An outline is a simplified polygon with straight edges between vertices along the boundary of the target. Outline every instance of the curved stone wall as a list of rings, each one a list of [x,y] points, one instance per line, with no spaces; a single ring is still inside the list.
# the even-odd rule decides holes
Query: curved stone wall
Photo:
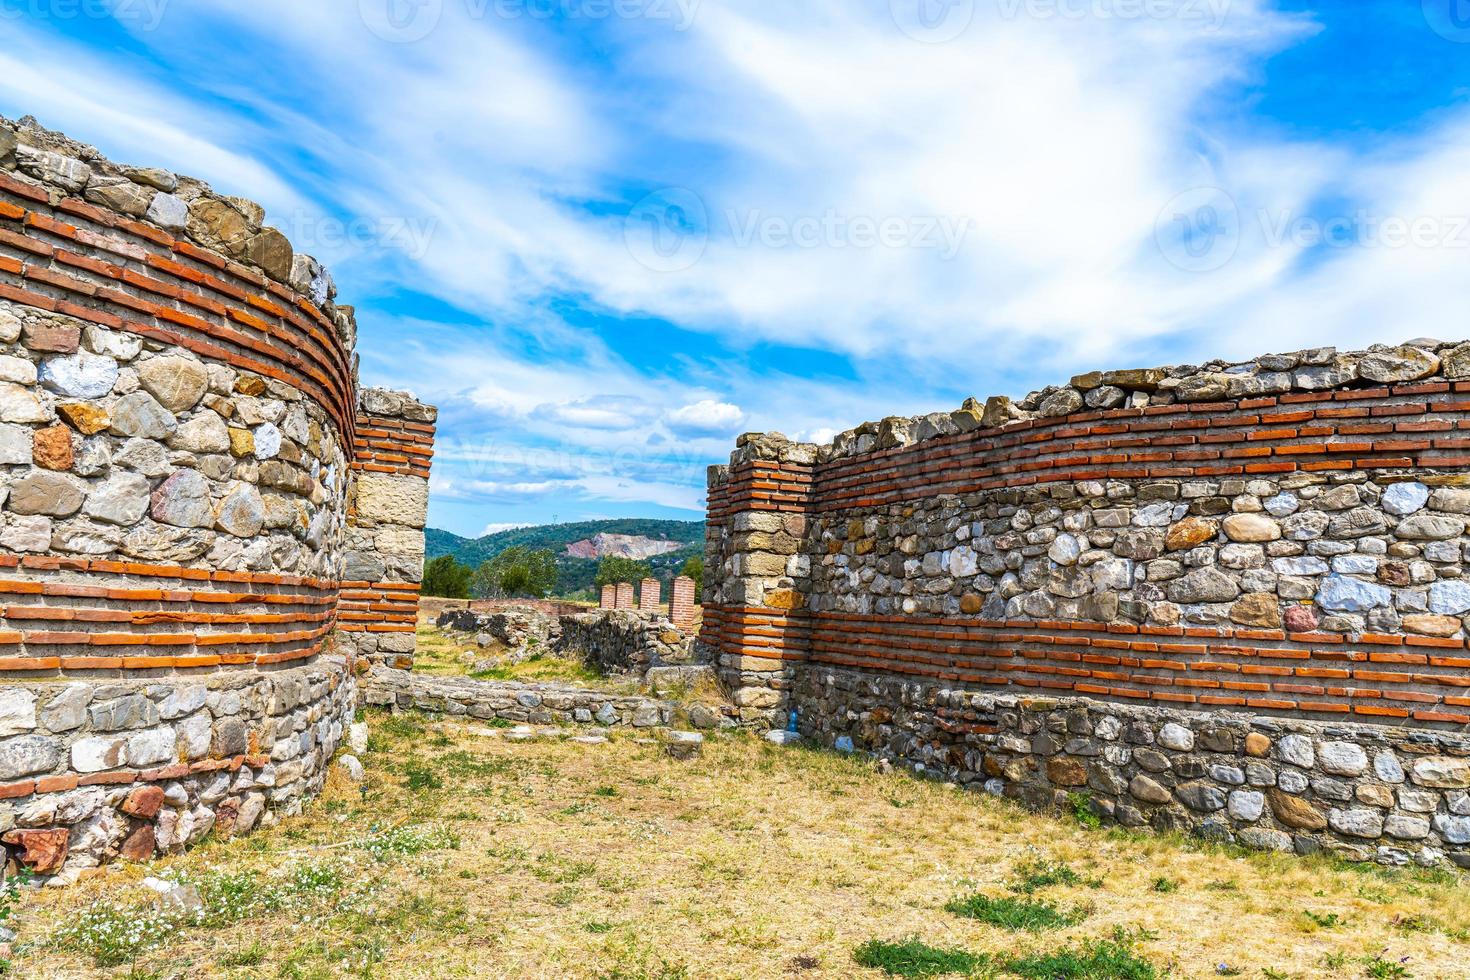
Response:
[[[135,858],[195,840],[206,828],[248,830],[265,804],[294,805],[318,786],[354,699],[350,653],[334,641],[360,442],[353,312],[335,303],[335,287],[325,270],[266,224],[259,206],[162,170],[125,167],[29,120],[0,122],[0,505],[0,801],[0,838],[41,871],[71,874],[121,853]]]
[[[785,724],[788,710],[808,713],[803,729],[835,738],[865,712],[894,709],[863,678],[899,679],[942,700],[951,690],[973,688],[1270,719],[1397,725],[1443,734],[1445,753],[1470,755],[1470,586],[1465,578],[1470,508],[1470,345],[1419,341],[1355,353],[1316,349],[1232,364],[1093,373],[1014,403],[1000,397],[944,414],[866,424],[823,446],[792,443],[777,435],[744,436],[729,465],[711,470],[704,641],[719,653],[734,697],[752,724]],[[1467,842],[1456,828],[1431,842],[1454,850]]]

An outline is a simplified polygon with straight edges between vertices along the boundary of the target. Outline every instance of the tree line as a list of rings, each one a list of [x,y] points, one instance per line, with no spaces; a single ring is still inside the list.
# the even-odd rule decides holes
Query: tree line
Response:
[[[550,549],[531,549],[521,546],[511,546],[474,568],[457,560],[453,555],[445,555],[426,562],[422,584],[423,595],[467,599],[494,598],[545,598],[556,593],[558,572],[555,555]],[[620,556],[604,556],[598,563],[594,586],[599,590],[605,585],[627,582],[636,584],[653,575],[647,562]],[[704,566],[702,557],[694,556],[685,561],[678,572],[695,580],[696,596],[702,591]]]

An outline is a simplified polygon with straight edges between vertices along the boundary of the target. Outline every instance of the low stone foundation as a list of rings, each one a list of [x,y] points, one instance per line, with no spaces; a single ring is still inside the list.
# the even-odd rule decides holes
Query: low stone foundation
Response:
[[[581,653],[590,664],[609,672],[646,673],[649,669],[667,666],[686,666],[695,664],[694,634],[681,630],[665,617],[637,612],[604,610],[598,612],[562,617],[560,636],[556,644],[557,651]]]
[[[534,724],[589,724],[643,728],[668,726],[710,729],[730,724],[717,708],[559,685],[484,681],[458,677],[432,677],[379,666],[362,680],[363,704],[400,709],[414,709],[447,714]]]
[[[938,776],[1043,807],[1069,806],[1083,797],[1097,815],[1127,826],[1183,831],[1257,848],[1307,853],[1325,849],[1346,858],[1391,864],[1452,865],[1470,869],[1470,736],[1358,724],[1331,724],[1228,713],[1205,713],[1106,703],[1084,698],[1023,697],[956,690],[909,679],[811,667],[795,681],[801,733],[827,745],[866,750]]]
[[[247,832],[274,811],[291,815],[321,789],[328,761],[342,738],[355,706],[356,688],[343,657],[324,657],[308,665],[261,672],[219,672],[206,675],[10,683],[0,695],[0,757],[0,840],[16,849],[20,860],[58,885],[73,882],[82,872],[120,856],[137,862],[182,849],[212,832],[220,837]]]

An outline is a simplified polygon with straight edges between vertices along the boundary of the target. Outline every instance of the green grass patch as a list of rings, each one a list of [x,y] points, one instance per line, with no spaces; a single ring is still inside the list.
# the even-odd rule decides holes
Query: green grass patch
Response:
[[[1052,902],[1010,897],[993,898],[979,893],[953,899],[945,906],[946,910],[954,914],[1008,930],[1037,932],[1068,927],[1079,923],[1087,917],[1087,910],[1079,908],[1064,910]]]
[[[1161,974],[1156,967],[1135,953],[1133,935],[1122,929],[1116,931],[1111,939],[1097,939],[1085,941],[1079,946],[1065,948],[1051,953],[1034,954],[1006,962],[1006,971],[1031,980],[1156,980]]]
[[[973,977],[990,966],[990,958],[957,948],[942,949],[928,945],[915,936],[896,942],[869,940],[854,952],[854,961],[861,966],[878,969],[892,976],[909,977],[932,977],[956,974]]]

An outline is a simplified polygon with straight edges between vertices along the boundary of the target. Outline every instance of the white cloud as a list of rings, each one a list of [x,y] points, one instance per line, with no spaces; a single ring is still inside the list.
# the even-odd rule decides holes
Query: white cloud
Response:
[[[506,531],[524,528],[530,526],[524,523],[507,522],[499,523],[493,522],[488,524],[481,530],[480,535],[482,537]]]
[[[674,410],[665,416],[665,420],[671,430],[680,435],[727,435],[739,427],[745,419],[745,414],[739,406],[713,399],[703,399]]]

